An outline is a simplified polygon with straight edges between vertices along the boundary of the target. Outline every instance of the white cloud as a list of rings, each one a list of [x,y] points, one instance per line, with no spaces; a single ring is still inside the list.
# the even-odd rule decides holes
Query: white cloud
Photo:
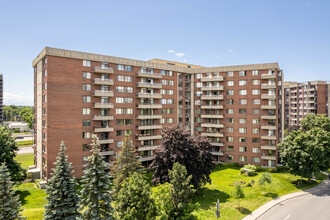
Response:
[[[4,100],[4,105],[25,105],[32,106],[33,104],[33,97],[31,96],[17,94],[7,93],[9,92],[4,92],[3,97],[4,95],[3,102]]]
[[[177,55],[175,56],[181,57],[185,56],[185,54],[181,52],[179,52],[175,54]]]
[[[230,53],[233,53],[234,52],[233,49],[228,49],[229,54]]]
[[[169,50],[168,53],[175,53],[177,51],[173,50]]]

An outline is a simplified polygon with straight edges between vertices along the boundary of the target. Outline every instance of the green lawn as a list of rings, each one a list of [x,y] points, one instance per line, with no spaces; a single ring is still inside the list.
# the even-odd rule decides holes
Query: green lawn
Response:
[[[220,200],[221,219],[228,219],[233,220],[242,218],[265,203],[273,199],[283,195],[301,190],[296,187],[299,177],[286,173],[272,173],[272,184],[268,185],[264,188],[258,185],[258,181],[261,176],[260,172],[257,176],[251,177],[245,177],[239,174],[239,168],[234,168],[221,167],[216,169],[211,175],[212,183],[211,185],[208,184],[197,192],[193,200],[200,203],[200,210],[194,212],[195,215],[201,219],[215,219],[215,208],[217,199]],[[252,187],[247,187],[243,188],[245,198],[240,200],[240,209],[237,208],[237,201],[230,197],[233,190],[232,182],[239,180],[249,182],[253,179],[256,184]],[[303,183],[303,189],[309,188],[318,184],[322,180],[314,181],[308,185],[305,180]],[[321,175],[320,178],[324,179],[325,175]]]
[[[16,142],[18,147],[26,147],[31,146],[35,143],[34,142],[33,140],[28,140],[26,141],[18,141]]]
[[[16,156],[15,160],[19,162],[20,164],[21,162],[21,166],[27,169],[30,165],[34,165],[34,155],[33,153],[30,153],[26,154],[20,154],[16,155]]]
[[[22,204],[23,212],[22,211],[23,216],[27,217],[28,220],[41,220],[43,217],[44,208],[43,208],[47,201],[43,198],[46,196],[45,190],[37,189],[34,183],[24,183],[16,187],[17,192],[20,196],[20,199]]]

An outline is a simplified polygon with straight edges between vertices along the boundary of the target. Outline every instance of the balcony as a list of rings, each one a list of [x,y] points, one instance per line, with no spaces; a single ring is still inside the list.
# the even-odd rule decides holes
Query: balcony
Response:
[[[217,156],[222,156],[225,154],[223,152],[219,151],[211,151],[211,154]]]
[[[95,66],[93,70],[95,74],[96,73],[106,74],[110,74],[114,73],[114,72],[113,68],[108,67],[96,66]]]
[[[152,156],[148,156],[150,155],[146,156],[140,156],[139,161],[143,162],[146,161],[152,161]]]
[[[162,117],[162,115],[158,115],[154,114],[155,115],[138,115],[138,119],[142,119],[140,120],[147,119],[161,119]]]
[[[112,127],[95,127],[94,130],[94,132],[113,132],[114,130],[114,128]]]
[[[112,108],[115,106],[111,103],[95,103],[94,106],[94,108],[103,108],[101,109],[106,108]]]
[[[266,160],[276,160],[276,156],[274,155],[263,155],[262,154],[261,159]]]
[[[276,79],[276,74],[270,74],[266,73],[268,74],[261,74],[261,79]]]
[[[154,146],[146,145],[142,145],[144,146],[139,146],[137,149],[137,151],[142,151],[155,150],[159,147],[161,146],[159,145]]]
[[[213,91],[222,90],[225,88],[221,85],[219,86],[205,86],[201,87],[201,90],[204,91]]]
[[[276,130],[276,125],[263,125],[262,124],[261,129],[272,130]]]
[[[137,74],[138,77],[152,78],[156,78],[158,79],[162,78],[162,75],[160,73],[148,72],[144,72],[138,71]]]
[[[109,97],[113,97],[114,95],[113,91],[105,90],[95,90],[93,95],[96,96]]]
[[[138,98],[154,98],[158,99],[163,97],[162,96],[160,93],[147,93],[139,92],[138,94]]]
[[[201,127],[206,127],[209,128],[207,127],[216,128],[222,128],[225,126],[222,124],[208,123],[203,123],[202,122]]]
[[[210,82],[219,81],[223,81],[223,76],[214,76],[210,77],[202,77],[201,80],[203,82]]]
[[[149,135],[139,134],[138,137],[138,141],[150,140],[161,139],[162,139],[162,135],[158,134],[160,135]]]
[[[261,89],[275,89],[276,88],[276,84],[271,84],[265,83],[267,84],[262,84],[261,87]]]
[[[114,83],[112,79],[95,78],[94,80],[94,84],[99,85],[114,85]]]
[[[138,108],[147,109],[161,109],[162,107],[162,105],[160,104],[150,104],[152,103],[148,104],[144,103],[145,104],[140,104],[139,103]]]
[[[114,155],[114,151],[100,151],[100,155],[104,156],[113,155]]]
[[[114,143],[114,140],[109,138],[110,139],[99,139],[99,142],[97,143],[102,144],[107,144]]]
[[[223,95],[202,95],[201,98],[203,100],[222,100],[223,99]]]
[[[277,150],[277,147],[276,146],[262,145],[261,144],[261,149],[264,150]]]
[[[94,115],[93,120],[112,120],[115,118],[113,116],[107,115]]]
[[[212,145],[210,146],[216,146],[221,147],[225,145],[222,143],[214,142],[209,143]]]
[[[261,138],[263,140],[276,140],[277,139],[276,135],[262,135]]]
[[[276,99],[276,94],[261,94],[261,99]]]
[[[224,134],[222,133],[208,133],[204,132],[200,134],[203,136],[214,137],[224,137]]]
[[[138,130],[148,130],[157,129],[161,129],[162,127],[162,125],[145,125],[141,126],[138,126]]]
[[[201,117],[202,118],[219,119],[221,119],[225,117],[222,115],[214,115],[216,114],[212,115],[202,114]]]
[[[261,105],[261,109],[275,109],[278,107],[275,105]]]
[[[201,105],[201,109],[223,109],[223,105]]]
[[[162,85],[160,83],[144,82],[138,82],[137,85],[137,87],[148,88],[157,88],[155,89],[159,88],[158,89],[162,88]]]

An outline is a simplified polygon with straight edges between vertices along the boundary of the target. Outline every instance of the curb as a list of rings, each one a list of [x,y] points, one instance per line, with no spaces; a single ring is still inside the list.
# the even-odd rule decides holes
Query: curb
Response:
[[[326,180],[311,188],[304,191],[297,192],[285,195],[282,196],[276,199],[270,201],[266,203],[260,207],[255,210],[251,213],[243,218],[242,220],[254,220],[259,218],[263,215],[268,211],[277,205],[285,201],[302,196],[305,196],[315,191],[312,191],[318,188],[322,188],[323,185],[326,184]],[[268,207],[267,208],[267,203],[270,206]],[[273,203],[275,204],[270,204]]]

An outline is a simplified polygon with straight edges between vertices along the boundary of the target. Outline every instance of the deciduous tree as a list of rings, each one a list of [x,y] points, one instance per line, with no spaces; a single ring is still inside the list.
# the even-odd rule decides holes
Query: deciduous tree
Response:
[[[272,180],[271,174],[267,172],[263,172],[262,175],[259,180],[259,185],[263,186],[267,183],[271,184]]]
[[[238,208],[240,207],[239,202],[240,199],[245,197],[245,195],[241,187],[240,182],[241,181],[237,181],[237,182],[234,186],[234,191],[233,189],[232,195],[234,199],[237,199],[238,203]]]

